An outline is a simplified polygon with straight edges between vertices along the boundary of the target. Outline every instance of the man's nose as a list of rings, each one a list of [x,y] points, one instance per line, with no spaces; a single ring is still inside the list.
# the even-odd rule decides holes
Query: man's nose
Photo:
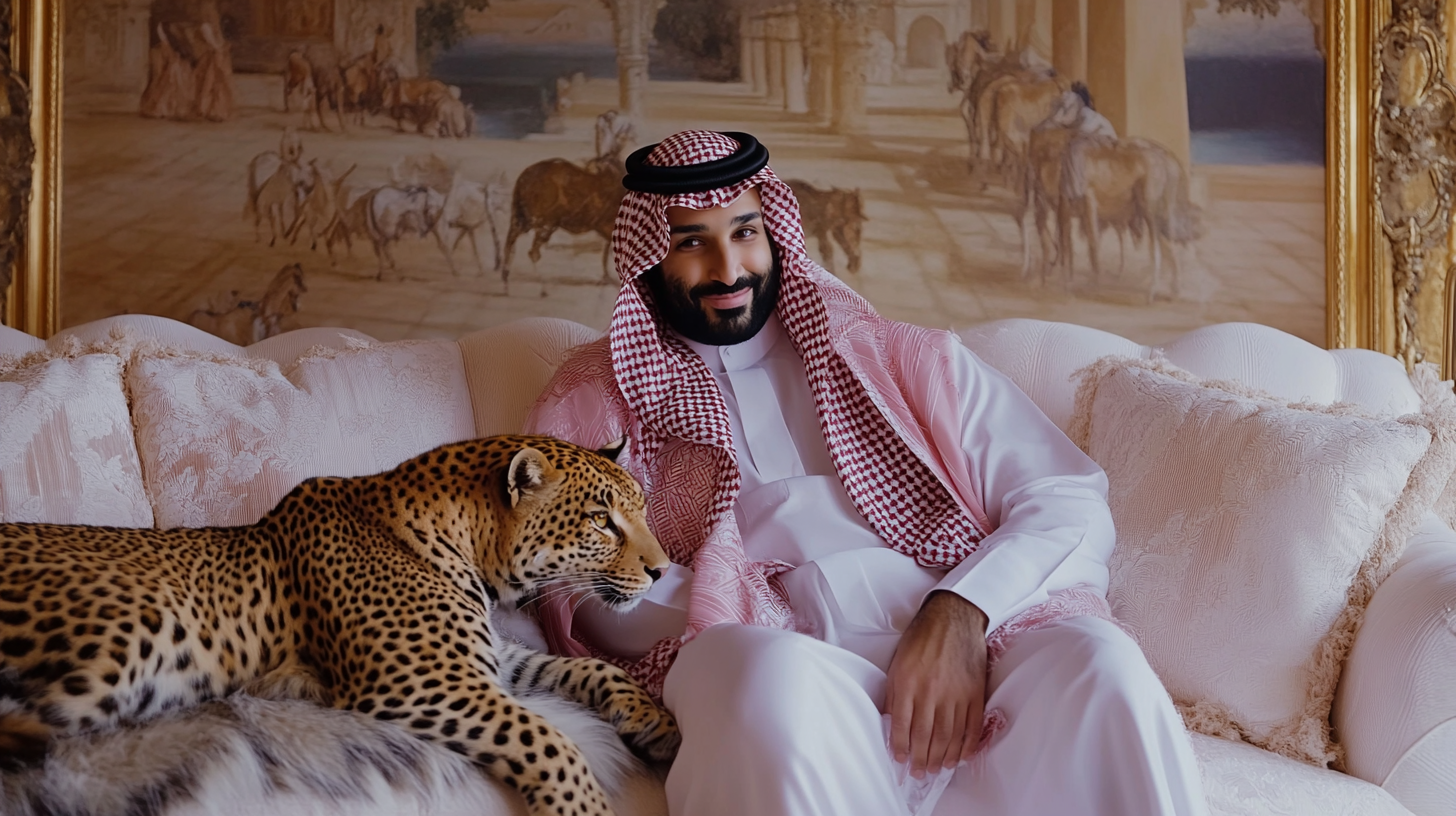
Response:
[[[740,260],[737,253],[732,245],[716,244],[712,253],[708,270],[709,279],[730,285],[734,284],[740,276]]]

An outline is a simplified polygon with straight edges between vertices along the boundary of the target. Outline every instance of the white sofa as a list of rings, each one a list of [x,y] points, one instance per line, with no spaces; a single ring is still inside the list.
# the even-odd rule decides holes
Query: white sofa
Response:
[[[253,520],[303,477],[375,473],[440,443],[514,431],[567,348],[596,336],[594,330],[559,319],[525,319],[451,340],[378,344],[351,330],[315,328],[292,332],[243,348],[163,317],[123,316],[68,329],[46,342],[0,326],[0,520],[173,525],[236,524]],[[1194,735],[1213,814],[1456,815],[1456,534],[1433,518],[1412,539],[1398,567],[1377,592],[1342,676],[1333,722],[1348,751],[1348,774],[1306,766],[1251,746]],[[1236,380],[1291,400],[1348,401],[1391,415],[1415,410],[1420,401],[1400,365],[1390,358],[1363,350],[1326,351],[1264,326],[1225,323],[1194,331],[1160,348],[1170,362],[1201,376]],[[195,781],[204,802],[174,796],[167,813],[517,813],[521,807],[445,755],[428,777],[391,785],[375,770],[350,791],[267,780],[263,768]],[[1073,409],[1072,372],[1108,353],[1148,357],[1154,350],[1110,334],[1070,324],[1006,319],[961,330],[966,345],[1011,377],[1065,430]],[[6,419],[6,406],[27,400],[25,372],[91,355],[88,385],[62,386]],[[649,775],[630,784],[618,804],[622,814],[664,813],[660,785]],[[0,810],[5,810],[5,778],[0,776]],[[82,420],[81,401],[96,415]],[[350,719],[339,728],[364,728]]]

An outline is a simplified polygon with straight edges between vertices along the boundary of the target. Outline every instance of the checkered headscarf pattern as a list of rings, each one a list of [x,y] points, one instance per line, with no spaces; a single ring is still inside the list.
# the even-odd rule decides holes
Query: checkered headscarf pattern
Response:
[[[843,355],[834,349],[834,338],[853,333],[853,328],[882,320],[867,302],[816,265],[806,254],[797,200],[768,166],[747,179],[710,191],[670,195],[628,192],[619,211],[612,239],[617,271],[623,282],[609,332],[614,376],[628,404],[642,422],[642,461],[654,461],[666,440],[674,437],[711,448],[720,474],[705,530],[711,530],[729,511],[741,488],[727,410],[715,380],[701,359],[677,339],[649,305],[651,296],[640,276],[666,256],[670,242],[667,207],[705,208],[726,206],[751,188],[759,188],[765,225],[779,247],[783,276],[777,314],[803,358],[825,436],[840,476],[857,508],[892,547],[927,566],[950,567],[965,559],[985,534],[923,461],[905,443]],[[663,141],[647,157],[648,164],[678,166],[724,158],[738,149],[739,143],[721,133],[688,130]]]

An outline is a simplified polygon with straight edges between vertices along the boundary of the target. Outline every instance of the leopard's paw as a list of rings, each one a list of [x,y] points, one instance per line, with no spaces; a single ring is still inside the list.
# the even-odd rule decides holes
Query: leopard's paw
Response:
[[[650,761],[667,762],[675,758],[681,742],[681,736],[675,719],[671,713],[648,699],[645,703],[639,703],[636,711],[617,725],[617,731],[627,745],[640,756]]]

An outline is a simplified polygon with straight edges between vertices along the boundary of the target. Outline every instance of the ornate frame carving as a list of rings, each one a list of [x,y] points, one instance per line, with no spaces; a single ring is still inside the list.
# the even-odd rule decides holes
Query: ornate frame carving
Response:
[[[30,92],[30,130],[34,148],[29,209],[24,232],[24,244],[17,253],[9,293],[4,304],[4,324],[40,336],[50,336],[58,327],[60,195],[61,95],[61,3],[53,0],[6,0],[0,10],[11,24],[8,47],[12,68],[21,75]]]
[[[1448,121],[1456,98],[1447,79],[1456,64],[1456,0],[1329,0],[1324,4],[1327,65],[1327,343],[1332,347],[1356,346],[1442,362],[1448,376],[1456,370],[1456,286],[1445,286],[1454,253],[1451,163],[1456,157],[1456,140],[1448,133],[1436,138],[1439,123]],[[10,44],[14,67],[30,85],[35,160],[26,244],[18,259],[4,323],[44,337],[58,329],[61,102],[61,5],[50,0],[0,0],[0,14],[9,14],[14,26]],[[1385,102],[1400,94],[1400,59],[1414,46],[1422,55],[1406,72],[1407,104],[1396,113]],[[1416,166],[1426,167],[1430,184],[1407,184]],[[1416,74],[1421,78],[1419,93],[1409,90]]]
[[[1424,360],[1439,362],[1447,375],[1456,369],[1456,350],[1453,346],[1453,289],[1450,272],[1456,251],[1456,230],[1452,229],[1456,191],[1456,90],[1449,80],[1456,72],[1456,3],[1451,0],[1404,0],[1379,9],[1372,23],[1372,109],[1368,120],[1372,129],[1372,216],[1380,239],[1370,263],[1378,298],[1390,300],[1376,305],[1377,319],[1385,318],[1386,325],[1377,325],[1372,346],[1400,357],[1409,366]]]

